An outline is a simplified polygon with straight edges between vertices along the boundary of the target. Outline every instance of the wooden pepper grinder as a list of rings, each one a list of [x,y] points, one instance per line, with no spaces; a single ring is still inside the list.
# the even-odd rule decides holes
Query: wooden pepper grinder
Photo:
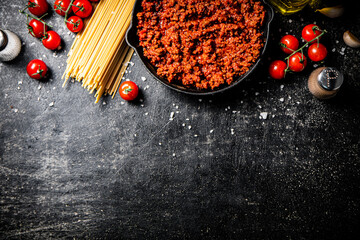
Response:
[[[315,69],[311,74],[308,80],[308,86],[309,90],[316,98],[321,99],[329,99],[335,96],[339,90],[339,89],[343,83],[344,78],[342,73],[337,70],[336,68],[332,67],[322,67]]]
[[[21,42],[18,36],[10,31],[8,30],[4,30],[0,29],[0,61],[10,61],[16,58],[19,54],[21,50]]]

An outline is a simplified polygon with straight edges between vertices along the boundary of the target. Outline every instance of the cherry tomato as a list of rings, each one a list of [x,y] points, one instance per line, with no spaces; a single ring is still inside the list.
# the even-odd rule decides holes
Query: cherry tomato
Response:
[[[43,61],[38,59],[33,59],[35,60],[30,61],[26,69],[29,76],[34,79],[38,79],[38,80],[43,78],[46,76],[48,69],[46,65]]]
[[[29,22],[28,26],[29,34],[33,36],[33,37],[40,38],[44,36],[44,31],[46,32],[48,28],[47,26],[40,21],[36,20],[37,19],[33,19]]]
[[[280,43],[282,51],[288,54],[290,54],[297,50],[299,46],[299,42],[297,38],[291,35],[285,35],[285,36],[281,38]]]
[[[295,72],[298,72],[303,71],[307,64],[307,60],[305,56],[302,53],[298,52],[296,53],[290,57],[289,62],[289,69]]]
[[[73,4],[72,9],[74,13],[78,16],[82,18],[87,18],[92,12],[92,7],[91,3],[87,0],[76,0]]]
[[[287,65],[284,61],[278,60],[276,60],[272,62],[269,67],[269,72],[270,76],[274,79],[283,79],[285,76],[285,71],[287,67]]]
[[[76,16],[71,16],[73,17],[68,18],[67,23],[66,22],[67,27],[70,31],[75,33],[80,32],[83,28],[84,24],[82,19],[80,17]]]
[[[62,16],[65,16],[67,9],[68,9],[71,2],[70,0],[57,0],[54,2],[54,6],[53,6],[56,13]],[[71,9],[70,9],[68,13],[71,13]]]
[[[42,41],[43,45],[47,48],[51,50],[55,50],[59,48],[61,43],[61,39],[59,35],[54,31],[51,30],[51,31],[46,32],[45,36]]]
[[[302,31],[302,37],[305,41],[310,42],[312,42],[314,39],[315,38],[321,34],[321,31],[318,30],[320,29],[317,25],[313,24],[308,24],[310,25],[305,26]],[[320,36],[319,40],[321,38]]]
[[[46,0],[28,0],[28,8],[30,12],[34,15],[39,17],[45,14],[48,10],[48,4]]]
[[[130,81],[124,81],[120,86],[119,91],[120,95],[123,99],[127,101],[131,101],[135,99],[138,95],[139,90],[137,85],[134,82]]]
[[[313,43],[308,49],[308,56],[311,60],[316,62],[324,60],[327,55],[328,52],[326,48],[323,44],[319,43]]]

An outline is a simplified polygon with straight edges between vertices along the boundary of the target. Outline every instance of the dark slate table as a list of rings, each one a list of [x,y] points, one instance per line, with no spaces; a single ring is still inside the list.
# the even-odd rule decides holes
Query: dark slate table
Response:
[[[359,153],[360,133],[360,52],[345,45],[342,40],[342,33],[348,29],[360,36],[360,13],[351,7],[343,18],[332,19],[312,13],[309,9],[290,17],[275,16],[269,47],[265,59],[252,76],[233,91],[216,96],[199,98],[178,93],[165,87],[150,77],[137,56],[132,57],[135,66],[130,66],[126,77],[138,83],[142,90],[142,100],[134,103],[123,102],[118,95],[114,100],[106,96],[99,104],[94,104],[94,97],[81,87],[81,83],[71,83],[62,88],[61,76],[65,69],[66,54],[73,40],[72,35],[68,35],[61,17],[53,13],[48,20],[64,39],[65,49],[55,55],[26,33],[25,17],[16,12],[25,1],[16,0],[0,2],[0,27],[11,30],[20,35],[24,45],[20,56],[13,62],[0,64],[0,117],[0,239],[15,239],[85,238],[94,239],[168,239],[348,239],[359,231],[360,157]],[[329,32],[324,39],[330,53],[325,65],[338,67],[345,75],[346,81],[337,97],[329,101],[319,101],[308,92],[306,84],[308,75],[316,67],[311,61],[305,72],[288,76],[287,80],[277,81],[268,78],[267,69],[270,59],[282,58],[276,42],[287,32],[300,37],[301,27],[314,21]],[[51,69],[50,79],[44,83],[28,78],[25,69],[26,63],[35,58],[43,58]],[[268,113],[267,119],[259,118],[264,112]],[[173,111],[174,120],[168,120]]]

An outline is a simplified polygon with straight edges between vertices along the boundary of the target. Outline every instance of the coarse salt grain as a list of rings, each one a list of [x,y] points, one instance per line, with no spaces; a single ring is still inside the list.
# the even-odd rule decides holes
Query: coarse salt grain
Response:
[[[141,77],[142,82],[143,81],[146,81],[146,77]]]
[[[263,119],[267,119],[268,115],[268,113],[266,112],[261,112],[260,114],[260,118]]]
[[[48,105],[51,107],[55,106],[54,105],[54,102],[52,102]]]
[[[280,98],[280,100],[279,98],[280,102],[284,102],[284,98]]]
[[[214,130],[212,129],[211,128],[210,133],[213,133]]]
[[[235,131],[234,133],[234,129],[229,129],[231,130],[231,134],[234,135]]]
[[[192,128],[190,124],[188,127],[188,129],[191,129]]]

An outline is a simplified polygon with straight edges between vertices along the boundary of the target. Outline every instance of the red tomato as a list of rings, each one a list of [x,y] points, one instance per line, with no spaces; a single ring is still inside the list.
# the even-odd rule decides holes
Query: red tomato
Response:
[[[37,19],[33,19],[29,22],[28,27],[28,28],[30,35],[34,36],[32,37],[40,38],[44,36],[44,32],[46,32],[48,28],[47,26],[40,21],[36,20]]]
[[[282,51],[288,54],[290,54],[297,50],[299,46],[299,42],[297,38],[291,35],[286,35],[280,39],[280,44]]]
[[[56,0],[53,7],[54,7],[55,12],[62,16],[65,16],[65,14],[70,5],[71,1],[69,0]],[[70,9],[68,13],[71,13],[71,9]]]
[[[43,45],[47,48],[51,50],[55,50],[59,48],[61,43],[61,39],[59,35],[54,31],[51,30],[51,31],[46,32],[45,36],[42,41]]]
[[[120,95],[123,99],[127,101],[131,101],[135,99],[138,95],[139,90],[137,85],[134,82],[130,81],[124,81],[120,86],[119,91]]]
[[[28,8],[30,12],[34,15],[39,17],[45,14],[48,10],[48,4],[46,0],[28,0]]]
[[[72,7],[73,12],[78,16],[82,18],[87,18],[92,12],[92,7],[91,3],[87,0],[75,0]]]
[[[285,71],[287,67],[287,65],[284,61],[278,60],[276,60],[272,62],[269,67],[269,72],[270,76],[274,79],[283,79],[285,76]]]
[[[99,2],[99,0],[89,0],[92,2]]]
[[[83,21],[80,17],[76,16],[73,16],[68,19],[66,24],[68,29],[72,32],[76,33],[81,31],[82,30],[84,25]]]
[[[42,60],[36,59],[31,61],[30,61],[26,69],[29,76],[34,79],[41,79],[45,77],[47,73],[48,69],[46,65]]]
[[[327,55],[327,50],[325,46],[323,44],[319,43],[313,43],[308,49],[308,55],[311,60],[316,62],[324,60]]]
[[[298,72],[303,71],[307,64],[307,60],[305,56],[302,53],[298,52],[296,53],[290,57],[289,62],[289,69],[295,72]]]
[[[318,30],[320,29],[317,25],[313,24],[308,24],[310,25],[305,26],[302,31],[302,37],[305,41],[310,42],[312,42],[314,39],[315,38],[321,34],[321,31]]]

